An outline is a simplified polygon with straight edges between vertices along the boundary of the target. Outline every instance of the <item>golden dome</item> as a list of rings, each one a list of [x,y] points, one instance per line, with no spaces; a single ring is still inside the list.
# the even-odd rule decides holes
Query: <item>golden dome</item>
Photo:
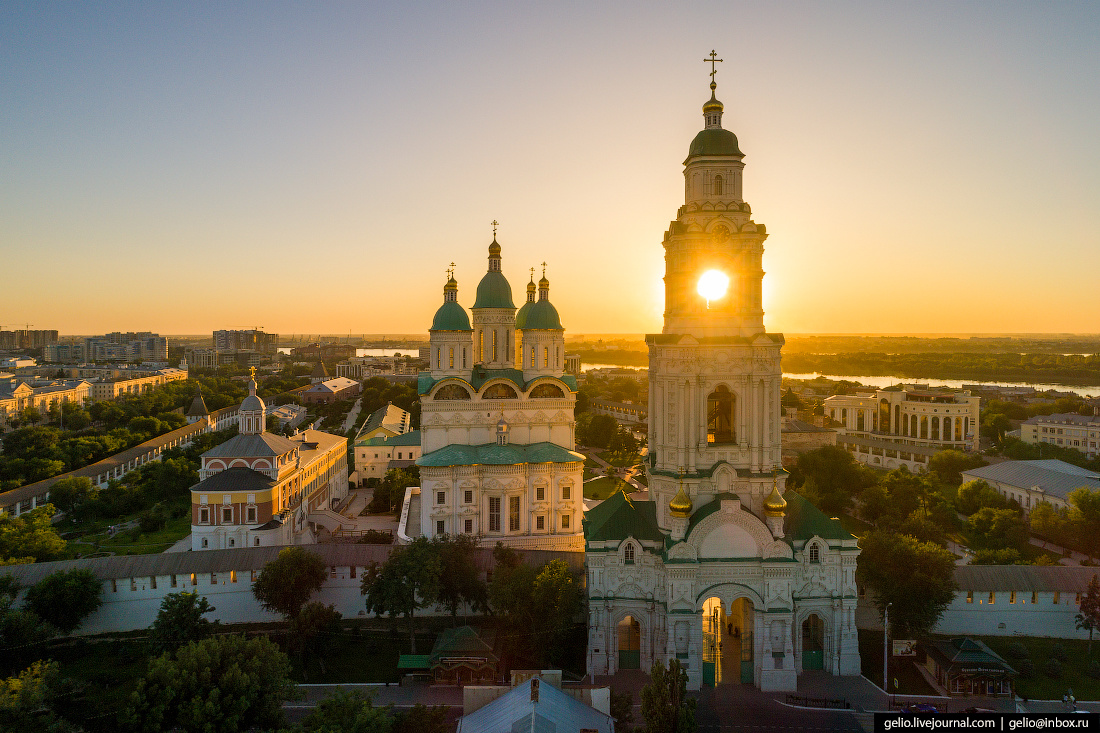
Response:
[[[501,253],[501,246],[497,242],[494,234],[494,238],[492,242],[489,247],[489,251],[490,257],[494,256],[499,257]]]
[[[685,492],[682,483],[678,492],[670,502],[669,507],[672,516],[678,518],[688,518],[692,510],[692,502]]]
[[[774,517],[783,516],[787,507],[787,503],[778,490],[777,486],[773,485],[773,489],[769,496],[765,499],[763,506],[766,515]]]

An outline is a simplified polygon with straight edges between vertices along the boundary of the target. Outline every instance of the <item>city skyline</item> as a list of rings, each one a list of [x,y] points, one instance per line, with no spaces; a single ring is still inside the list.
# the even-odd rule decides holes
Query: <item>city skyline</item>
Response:
[[[764,305],[768,330],[798,333],[1085,333],[1098,331],[1095,301],[1065,273],[1098,268],[1100,144],[1091,132],[1100,104],[1091,75],[1099,55],[1100,9],[1084,5],[917,6],[700,4],[690,8],[622,5],[544,9],[495,4],[467,6],[248,5],[215,10],[114,3],[95,7],[14,3],[0,32],[0,91],[9,102],[1,116],[0,233],[9,274],[0,308],[2,328],[56,328],[67,334],[130,330],[189,335],[258,324],[275,333],[424,333],[439,302],[446,269],[455,261],[460,303],[469,308],[497,219],[504,267],[519,306],[529,270],[545,260],[553,299],[570,334],[659,331],[663,301],[661,237],[682,198],[681,160],[701,123],[712,47],[720,58],[717,95],[746,156],[745,197],[770,234],[765,251]]]

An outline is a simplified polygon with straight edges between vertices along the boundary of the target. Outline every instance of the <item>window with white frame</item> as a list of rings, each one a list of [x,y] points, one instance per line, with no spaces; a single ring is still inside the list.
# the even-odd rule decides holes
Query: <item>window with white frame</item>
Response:
[[[489,532],[501,532],[501,497],[490,497],[488,501],[489,507]]]
[[[625,546],[623,555],[625,564],[634,564],[635,560],[635,551],[634,547],[632,543],[627,543]]]

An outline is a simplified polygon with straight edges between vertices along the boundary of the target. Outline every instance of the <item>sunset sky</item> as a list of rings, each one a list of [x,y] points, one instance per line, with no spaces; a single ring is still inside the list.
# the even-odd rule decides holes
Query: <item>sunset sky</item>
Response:
[[[710,49],[719,53],[718,96],[745,155],[744,193],[757,221],[766,224],[764,305],[768,330],[792,332],[1100,332],[1100,3],[585,2],[555,3],[53,3],[8,1],[0,12],[0,327],[58,328],[64,335],[140,329],[172,334],[261,326],[276,333],[424,333],[440,301],[448,263],[456,262],[460,304],[469,307],[484,267],[494,219],[517,306],[531,266],[546,260],[552,298],[569,333],[653,332],[661,328],[662,235],[683,199],[682,160],[702,121]]]

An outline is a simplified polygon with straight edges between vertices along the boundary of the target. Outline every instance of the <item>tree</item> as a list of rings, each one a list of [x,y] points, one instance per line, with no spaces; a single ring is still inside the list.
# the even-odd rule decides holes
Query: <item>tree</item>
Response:
[[[931,632],[947,605],[953,600],[956,584],[954,579],[955,557],[947,550],[931,542],[923,542],[913,537],[875,529],[865,534],[860,541],[861,552],[857,564],[857,581],[870,587],[875,591],[875,604],[881,615],[889,603],[891,625],[895,636],[903,638],[921,637]]]
[[[573,619],[582,607],[583,595],[580,584],[563,560],[554,560],[542,567],[536,576],[533,588],[533,607],[538,610],[543,633],[542,638],[538,640],[539,659],[553,664],[560,663],[566,646],[565,642],[573,623]]]
[[[985,507],[972,514],[968,523],[975,537],[975,543],[982,549],[1012,549],[1021,550],[1028,544],[1029,538],[1026,524],[1018,511],[1011,509],[994,509]]]
[[[633,729],[634,718],[633,712],[634,698],[631,692],[617,693],[611,689],[610,698],[610,715],[614,720],[616,733],[633,733]]]
[[[488,609],[487,584],[482,580],[474,558],[478,547],[478,538],[472,535],[461,534],[456,536],[442,535],[432,539],[441,562],[441,573],[438,597],[439,603],[449,610],[453,619],[457,618],[457,613],[460,606],[464,608],[472,607],[475,613]]]
[[[218,625],[217,621],[212,622],[204,617],[207,613],[215,612],[216,608],[210,605],[206,597],[199,597],[197,593],[189,592],[169,593],[162,601],[157,616],[149,630],[149,640],[157,654],[174,650],[187,643],[208,638]]]
[[[183,646],[174,655],[166,653],[151,661],[145,677],[140,680],[120,721],[124,729],[152,733],[176,728],[183,731],[234,733],[252,728],[275,729],[283,725],[282,703],[295,697],[296,687],[289,677],[291,669],[288,659],[274,643],[263,637],[248,639],[240,634],[212,637]]]
[[[1086,487],[1082,487],[1069,492],[1068,497],[1071,508],[1069,514],[1078,538],[1079,547],[1093,557],[1097,555],[1100,548],[1100,493]]]
[[[259,574],[252,588],[253,594],[264,609],[282,614],[288,620],[296,617],[304,604],[308,602],[311,596],[322,587],[328,576],[328,570],[323,559],[301,547],[288,547],[280,551],[276,559],[266,564]]]
[[[831,513],[845,512],[850,508],[853,498],[859,495],[864,488],[875,483],[873,475],[857,463],[848,451],[836,446],[824,446],[818,449],[802,453],[799,457],[792,477],[796,481],[802,480],[800,491],[822,510]]]
[[[56,512],[52,505],[48,504],[17,516],[7,512],[0,514],[0,559],[7,559],[19,557],[33,557],[35,562],[42,562],[57,559],[67,550],[67,544],[60,537],[52,524],[52,517]]]
[[[332,606],[315,601],[306,604],[291,621],[288,630],[288,650],[297,655],[300,665],[304,668],[309,658],[317,658],[323,671],[325,670],[324,657],[340,628],[339,623],[343,616]]]
[[[928,471],[936,476],[942,483],[956,486],[962,483],[961,472],[989,464],[980,455],[965,453],[961,451],[949,449],[938,451],[928,460]]]
[[[16,676],[0,680],[0,730],[27,733],[34,731],[53,733],[76,733],[80,729],[62,718],[53,709],[61,691],[59,687],[59,665],[55,662],[36,661],[28,668]]]
[[[60,512],[64,513],[71,520],[76,521],[82,516],[81,511],[87,504],[95,499],[97,491],[90,479],[86,477],[68,476],[57,481],[50,487],[49,494],[50,503]]]
[[[977,479],[961,485],[958,490],[955,503],[959,512],[966,515],[970,515],[984,507],[1002,509],[1007,507],[1008,503],[1003,495],[983,480]]]
[[[1079,612],[1074,619],[1078,630],[1084,629],[1089,632],[1088,656],[1091,657],[1091,647],[1094,630],[1100,626],[1100,580],[1095,573],[1089,583],[1079,605]]]
[[[416,654],[414,617],[417,609],[427,607],[435,603],[439,595],[442,564],[436,547],[426,537],[419,537],[407,545],[395,547],[384,564],[373,563],[361,582],[361,591],[364,596],[367,610],[378,615],[386,614],[393,618],[403,615],[408,621],[412,654]]]
[[[681,666],[679,660],[673,659],[667,669],[659,662],[654,663],[651,672],[651,681],[641,690],[642,716],[646,724],[645,733],[694,733],[697,729],[695,718],[696,699],[686,697],[687,675]]]
[[[26,608],[54,626],[63,634],[70,634],[78,628],[86,617],[98,609],[102,603],[101,595],[102,587],[101,581],[88,569],[76,569],[68,571],[58,571],[46,576],[38,583],[27,590],[24,603]]]
[[[322,700],[302,721],[300,728],[308,733],[392,733],[393,722],[387,713],[387,708],[375,708],[370,697],[358,691],[346,692],[338,689],[331,695]]]
[[[413,708],[406,710],[399,710],[394,713],[392,733],[450,733],[453,729],[453,725],[448,722],[448,708],[442,705],[429,707],[417,703]]]

